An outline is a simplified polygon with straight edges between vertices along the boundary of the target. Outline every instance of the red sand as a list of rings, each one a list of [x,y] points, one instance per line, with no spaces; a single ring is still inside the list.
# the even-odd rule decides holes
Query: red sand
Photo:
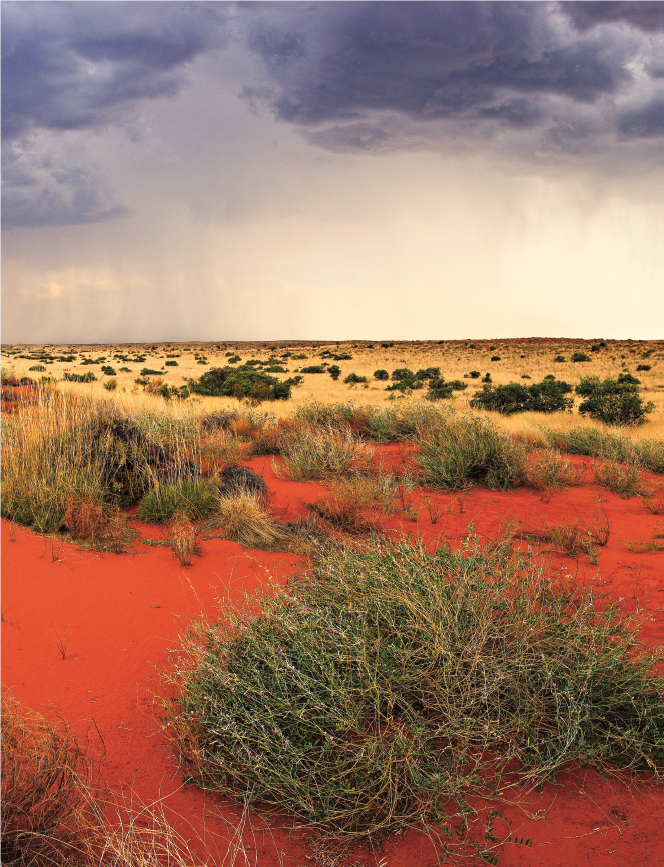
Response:
[[[3,596],[2,611],[3,683],[28,707],[48,714],[53,705],[79,730],[86,730],[93,718],[106,746],[105,776],[113,786],[130,785],[147,803],[164,797],[167,817],[191,840],[204,829],[226,840],[225,820],[236,822],[240,811],[195,788],[181,786],[181,776],[153,710],[153,695],[159,691],[158,669],[167,665],[169,650],[177,646],[177,638],[201,606],[212,612],[217,597],[237,597],[273,579],[281,583],[302,561],[293,555],[244,550],[234,542],[207,540],[191,567],[182,568],[169,549],[134,543],[130,555],[97,554],[46,539],[2,521]],[[610,519],[612,534],[595,567],[586,557],[576,560],[545,551],[552,569],[574,574],[622,603],[627,611],[640,604],[650,613],[642,638],[650,646],[662,641],[661,611],[664,605],[664,552],[634,553],[623,544],[664,533],[664,518],[649,514],[638,498],[623,499],[591,483],[554,494],[548,504],[524,489],[503,493],[477,488],[463,495],[417,494],[412,507],[422,509],[416,522],[398,516],[384,523],[389,530],[422,534],[430,544],[439,538],[463,539],[472,520],[478,533],[496,539],[506,516],[530,524],[589,516],[600,504]],[[588,864],[615,865],[664,865],[664,794],[647,781],[631,789],[616,781],[602,782],[595,773],[572,769],[529,799],[525,809],[497,803],[514,822],[512,830],[533,840],[532,849],[506,845],[499,855],[500,866],[539,865],[565,867]],[[274,829],[244,834],[249,862],[239,858],[237,863],[266,867],[312,863],[296,834]],[[289,518],[321,493],[321,485],[287,482],[274,477],[269,457],[248,461],[268,482],[273,510]],[[359,856],[362,861],[400,867],[439,864],[427,838],[415,830],[391,839],[377,856]],[[429,497],[451,509],[434,526],[420,500]],[[408,451],[397,446],[379,449],[386,459],[401,464]],[[137,524],[144,536],[160,537],[160,530]],[[223,841],[218,856],[207,863],[226,864]],[[58,637],[67,643],[64,661],[55,643]]]

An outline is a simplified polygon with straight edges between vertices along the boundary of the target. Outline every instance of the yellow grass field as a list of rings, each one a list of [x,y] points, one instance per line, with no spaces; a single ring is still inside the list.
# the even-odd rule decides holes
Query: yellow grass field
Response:
[[[535,338],[518,340],[390,342],[350,341],[311,342],[299,341],[248,343],[243,342],[74,345],[7,345],[2,348],[3,369],[38,380],[44,375],[58,379],[61,388],[116,399],[128,406],[144,401],[166,404],[161,397],[149,396],[137,382],[144,367],[159,373],[141,377],[150,381],[160,378],[176,387],[214,367],[225,366],[233,356],[239,356],[238,365],[254,359],[282,365],[288,372],[270,374],[282,379],[297,375],[302,367],[336,363],[342,370],[337,382],[327,374],[303,374],[304,382],[293,389],[292,400],[265,403],[262,407],[278,416],[288,415],[297,405],[313,400],[324,402],[351,401],[358,404],[384,404],[385,400],[407,401],[422,400],[423,390],[404,397],[398,392],[385,392],[387,383],[374,379],[375,370],[439,367],[446,380],[463,379],[469,387],[447,402],[457,409],[464,409],[481,385],[480,378],[469,378],[470,371],[489,372],[494,384],[539,382],[549,373],[576,386],[582,376],[615,377],[625,369],[640,379],[643,398],[656,406],[647,423],[631,431],[631,437],[664,439],[664,341],[613,341]],[[579,423],[577,412],[547,415],[528,413],[507,417],[491,414],[502,426],[526,439],[537,439],[537,424],[558,427]],[[195,412],[238,404],[234,398],[193,398],[186,402],[171,402],[168,412]],[[63,381],[65,372],[84,374],[92,370],[98,381],[82,384]],[[109,393],[102,385],[109,379],[100,369],[108,364],[116,371],[117,389]],[[367,384],[345,384],[343,379],[351,372],[368,378]],[[571,355],[578,351],[589,355],[589,362],[571,362]],[[352,358],[337,361],[320,355],[325,352]],[[650,365],[649,371],[637,371],[638,365]],[[567,359],[562,364],[553,360],[559,354]],[[73,360],[56,360],[64,356]]]

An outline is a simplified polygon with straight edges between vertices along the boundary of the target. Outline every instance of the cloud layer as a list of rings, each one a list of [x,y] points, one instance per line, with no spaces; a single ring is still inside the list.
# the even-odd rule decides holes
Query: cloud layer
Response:
[[[116,126],[131,132],[132,122],[149,103],[178,96],[187,87],[189,69],[197,59],[223,50],[231,40],[262,63],[238,94],[253,111],[267,105],[277,120],[298,128],[310,144],[335,153],[369,153],[418,148],[491,149],[539,162],[598,158],[615,170],[616,163],[658,164],[664,156],[664,2],[559,3],[479,2],[216,3],[210,2],[4,2],[2,10],[4,225],[36,226],[94,222],[128,215],[128,208],[117,201],[101,166],[85,159],[64,159],[56,138]]]

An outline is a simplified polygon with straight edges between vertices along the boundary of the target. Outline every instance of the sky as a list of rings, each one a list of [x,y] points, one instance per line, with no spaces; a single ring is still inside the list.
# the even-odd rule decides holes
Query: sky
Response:
[[[162,2],[5,0],[2,4],[2,340],[6,343],[80,343],[242,340],[448,339],[532,336],[651,339],[664,337],[664,2]]]

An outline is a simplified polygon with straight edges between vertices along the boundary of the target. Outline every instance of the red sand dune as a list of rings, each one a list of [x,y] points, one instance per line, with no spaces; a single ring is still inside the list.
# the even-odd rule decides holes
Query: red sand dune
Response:
[[[168,547],[149,547],[135,540],[130,555],[99,554],[49,540],[3,522],[2,681],[29,708],[48,714],[53,705],[81,732],[94,720],[106,746],[105,778],[116,787],[131,785],[147,803],[163,797],[167,816],[190,840],[204,831],[219,835],[217,865],[223,862],[225,819],[236,823],[240,811],[195,788],[181,786],[181,775],[155,713],[154,695],[159,693],[158,669],[164,667],[181,631],[202,606],[212,612],[217,597],[239,597],[272,580],[282,583],[304,561],[293,555],[243,550],[238,544],[221,540],[206,541],[191,567],[182,568]],[[425,495],[451,507],[434,527],[425,508],[415,522],[398,516],[385,522],[386,529],[421,534],[432,545],[437,538],[462,539],[472,520],[478,533],[495,539],[506,516],[535,526],[543,518],[549,521],[586,517],[601,505],[611,521],[611,541],[600,550],[598,566],[545,551],[551,569],[574,574],[620,602],[627,611],[641,604],[650,614],[642,638],[649,646],[662,641],[661,614],[664,603],[664,553],[634,553],[623,544],[662,532],[664,518],[648,513],[638,498],[624,499],[590,483],[554,494],[548,504],[524,489],[504,493],[477,488],[463,495],[416,494],[415,510]],[[501,866],[530,865],[557,867],[664,864],[664,794],[647,781],[630,789],[616,781],[604,782],[594,773],[572,768],[538,794],[530,794],[522,806],[496,804],[514,821],[513,830],[533,841],[532,848],[505,846],[499,856]],[[312,864],[298,836],[276,828],[244,834],[251,866]],[[271,508],[287,517],[304,510],[304,502],[313,500],[323,490],[319,484],[286,482],[274,476],[270,459],[256,458],[247,464],[262,474],[271,490]],[[437,865],[438,861],[427,838],[415,830],[391,839],[375,857],[359,853],[358,860],[400,867]],[[379,449],[385,458],[400,464],[408,451],[396,446]],[[161,537],[161,530],[140,525],[143,536]],[[55,643],[59,638],[67,643],[64,661]],[[261,826],[260,817],[252,817],[255,829]],[[200,845],[201,863],[207,860]]]

